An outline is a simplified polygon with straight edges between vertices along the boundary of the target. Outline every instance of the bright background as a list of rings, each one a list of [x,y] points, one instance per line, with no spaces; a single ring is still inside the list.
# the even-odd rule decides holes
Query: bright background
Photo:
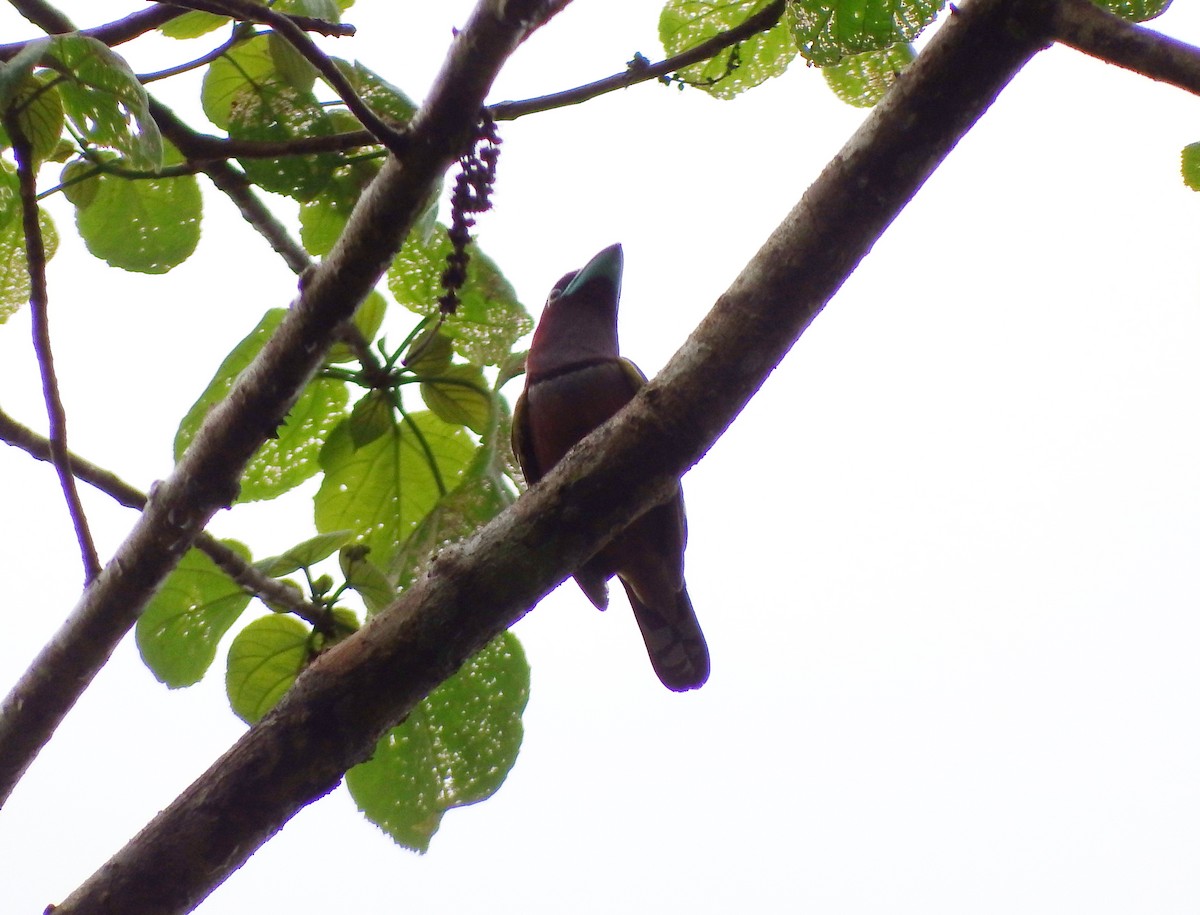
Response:
[[[1030,64],[910,205],[732,428],[685,480],[691,523],[688,582],[714,656],[712,680],[697,694],[671,695],[654,679],[623,598],[602,616],[568,583],[516,627],[534,668],[524,747],[512,775],[492,801],[449,814],[426,857],[400,850],[360,817],[343,789],[303,811],[198,910],[208,915],[249,912],[593,913],[634,912],[1194,913],[1200,904],[1200,563],[1200,360],[1200,199],[1179,182],[1179,148],[1200,138],[1200,100],[1056,47]],[[495,211],[482,218],[478,233],[534,314],[553,280],[614,240],[625,244],[623,348],[651,374],[667,359],[864,116],[834,100],[819,74],[796,63],[789,74],[731,103],[651,84],[506,125]],[[295,280],[219,194],[210,193],[200,252],[165,279],[116,273],[82,251],[60,200],[51,204],[65,238],[51,272],[52,324],[73,449],[143,487],[168,473],[174,427],[235,341],[294,292]],[[127,638],[0,815],[0,912],[31,913],[66,896],[243,732],[225,703],[219,668],[198,688],[171,693],[153,681]],[[7,690],[77,600],[79,557],[52,469],[1,447],[0,568],[7,625],[0,643],[0,689]],[[657,60],[655,3],[579,0],[517,53],[492,99],[538,96],[618,71],[637,50]],[[470,3],[361,3],[349,12],[360,37],[328,43],[421,98]],[[287,506],[240,506],[212,527],[267,555],[309,535],[311,504],[300,494]],[[43,425],[25,310],[0,329],[0,405],[20,420]],[[134,516],[84,488],[102,554],[112,553]],[[1154,27],[1200,43],[1200,8],[1178,2]],[[103,22],[140,4],[64,3],[80,23]],[[142,72],[188,53],[138,44],[121,49]],[[3,13],[5,41],[32,34],[12,12]]]

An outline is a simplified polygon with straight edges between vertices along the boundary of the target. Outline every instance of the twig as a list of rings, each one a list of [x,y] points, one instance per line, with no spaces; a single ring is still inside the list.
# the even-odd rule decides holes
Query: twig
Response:
[[[782,15],[785,7],[784,0],[776,0],[735,28],[715,36],[688,50],[655,64],[632,65],[620,73],[568,90],[532,99],[502,102],[489,106],[488,110],[494,120],[511,120],[529,114],[582,103],[600,95],[653,79],[658,79],[691,65],[711,58],[723,50],[775,26]]]
[[[101,566],[71,468],[70,456],[67,447],[67,421],[54,366],[49,327],[45,248],[39,219],[40,213],[37,200],[36,171],[31,144],[24,134],[16,115],[11,114],[4,119],[16,160],[22,210],[22,221],[28,271],[31,287],[30,302],[34,348],[39,366],[49,425],[49,443],[52,457],[80,548],[84,570],[85,585],[90,583],[100,574]]]
[[[383,121],[359,96],[342,71],[316,44],[294,17],[277,12],[267,7],[243,0],[187,0],[187,5],[212,11],[221,11],[242,20],[255,21],[267,24],[292,45],[321,75],[346,106],[375,137],[394,154],[401,155],[407,147],[408,140],[405,132]]]
[[[259,598],[272,608],[283,607],[319,628],[328,626],[329,612],[301,597],[297,591],[276,579],[262,573],[233,550],[206,532],[196,538],[195,547],[210,557],[218,567],[249,594]],[[114,499],[121,506],[141,510],[148,499],[145,494],[110,471],[72,453],[70,459],[72,472],[78,480],[85,482]],[[50,440],[30,429],[0,410],[0,440],[19,448],[38,460],[53,462]]]
[[[1127,22],[1086,0],[1059,0],[1054,24],[1056,41],[1096,58],[1200,95],[1200,49],[1142,26]]]
[[[233,30],[233,34],[224,42],[198,58],[158,71],[142,74],[137,74],[138,81],[144,85],[148,83],[172,77],[193,70],[211,63],[225,54],[239,42],[253,38],[262,33],[255,32],[251,26],[244,24]]]

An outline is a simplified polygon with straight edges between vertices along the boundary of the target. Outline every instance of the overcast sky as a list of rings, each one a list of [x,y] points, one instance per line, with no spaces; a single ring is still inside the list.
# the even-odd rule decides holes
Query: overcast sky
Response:
[[[723,439],[685,479],[690,521],[688,584],[712,651],[713,677],[699,693],[671,695],[654,678],[624,598],[600,615],[570,582],[516,626],[533,668],[524,747],[509,780],[491,801],[448,814],[426,857],[399,849],[359,816],[342,788],[301,813],[198,911],[495,913],[634,912],[1194,913],[1200,903],[1200,563],[1200,361],[1200,198],[1179,182],[1179,148],[1200,138],[1200,100],[1060,48],[1031,63],[909,206]],[[832,98],[819,73],[796,63],[789,74],[730,103],[649,85],[506,125],[495,211],[481,218],[478,233],[535,316],[552,282],[615,240],[624,243],[623,350],[652,375],[669,357],[864,116]],[[164,279],[113,272],[81,250],[61,201],[50,202],[64,238],[50,275],[53,329],[73,449],[143,487],[168,473],[174,427],[235,341],[294,292],[294,277],[214,192],[197,256]],[[67,895],[244,731],[224,700],[220,666],[202,686],[169,693],[143,668],[128,638],[0,813],[0,912],[35,912]],[[9,623],[0,644],[0,690],[6,690],[76,602],[82,571],[53,471],[1,447],[0,571]],[[618,71],[636,50],[657,59],[655,4],[579,0],[517,53],[492,100],[541,95]],[[361,4],[347,15],[361,32],[332,46],[421,97],[469,3]],[[268,556],[311,533],[311,487],[280,505],[239,506],[212,525]],[[0,328],[0,405],[20,420],[43,425],[26,310]],[[103,555],[116,548],[134,515],[84,492]],[[1155,26],[1200,43],[1200,10],[1180,1]],[[85,25],[141,4],[75,3],[63,6]],[[141,72],[191,53],[132,46],[127,55]],[[5,41],[29,34],[10,11],[0,16]],[[398,339],[409,319],[391,316]]]

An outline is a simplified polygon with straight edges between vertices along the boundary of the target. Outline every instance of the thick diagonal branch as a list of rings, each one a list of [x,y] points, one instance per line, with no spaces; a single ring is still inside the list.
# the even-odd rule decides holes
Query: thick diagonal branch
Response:
[[[58,909],[58,915],[185,911],[242,862],[303,805],[333,789],[346,769],[367,757],[379,737],[476,650],[519,618],[626,522],[658,500],[712,445],[921,185],[1018,70],[1047,41],[1045,0],[970,0],[936,36],[915,64],[835,158],[668,365],[620,415],[582,443],[538,485],[470,540],[442,550],[428,571],[399,601],[357,634],[320,657],[276,708]]]
[[[6,799],[28,765],[137,619],[145,604],[217,510],[230,504],[243,468],[264,439],[275,430],[322,362],[343,321],[347,321],[393,259],[410,228],[438,186],[444,172],[467,148],[489,87],[503,63],[522,40],[543,6],[533,0],[482,0],[454,41],[443,72],[410,126],[419,141],[402,162],[391,158],[361,197],[337,246],[313,273],[282,324],[220,405],[216,406],[168,479],[157,486],[137,524],[59,630],[0,706],[0,800]]]
[[[1057,0],[1053,37],[1059,42],[1102,60],[1200,95],[1200,49],[1141,26],[1126,21],[1100,8],[1090,0]]]

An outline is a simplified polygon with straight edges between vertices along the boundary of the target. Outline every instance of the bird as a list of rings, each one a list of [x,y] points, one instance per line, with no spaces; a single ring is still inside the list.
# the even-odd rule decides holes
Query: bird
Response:
[[[616,243],[599,252],[581,269],[567,273],[554,285],[534,333],[526,360],[525,386],[514,407],[512,440],[515,454],[529,485],[535,485],[574,445],[626,405],[647,381],[640,369],[619,354],[617,318],[623,268],[623,249]],[[684,550],[688,534],[681,486],[674,493],[665,501],[647,511],[573,574],[577,583],[597,609],[607,609],[609,579],[616,575],[625,589],[655,673],[666,687],[678,692],[702,687],[710,673],[709,652],[684,581]]]

